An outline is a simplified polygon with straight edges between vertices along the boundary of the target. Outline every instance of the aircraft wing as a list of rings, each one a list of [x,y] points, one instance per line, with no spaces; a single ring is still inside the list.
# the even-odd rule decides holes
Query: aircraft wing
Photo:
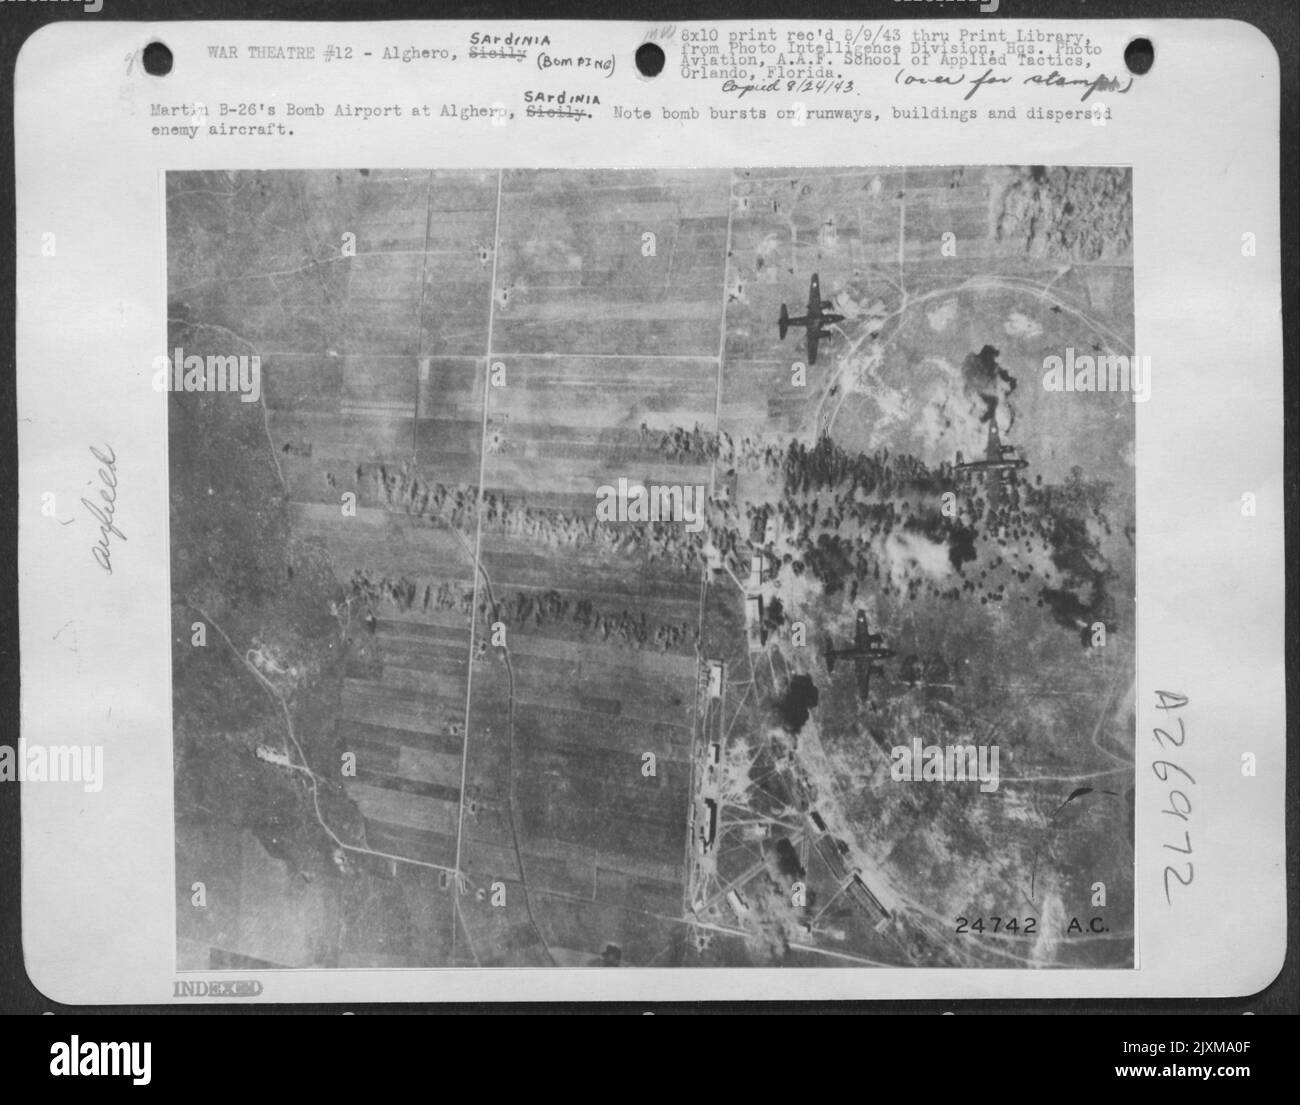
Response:
[[[806,345],[808,366],[815,365],[819,338],[819,326],[814,322],[810,322],[806,331]]]
[[[814,273],[811,279],[808,306],[808,315],[810,319],[820,315],[822,310],[821,303],[821,298],[818,274]]]

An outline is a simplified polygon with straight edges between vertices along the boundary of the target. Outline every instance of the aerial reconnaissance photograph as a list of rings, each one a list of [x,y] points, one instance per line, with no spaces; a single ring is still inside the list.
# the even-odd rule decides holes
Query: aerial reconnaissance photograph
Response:
[[[169,461],[178,968],[700,967],[1132,968],[1135,619],[1134,410],[1151,392],[1149,361],[1134,350],[1131,171],[1122,167],[950,167],[798,169],[168,172],[167,176]]]

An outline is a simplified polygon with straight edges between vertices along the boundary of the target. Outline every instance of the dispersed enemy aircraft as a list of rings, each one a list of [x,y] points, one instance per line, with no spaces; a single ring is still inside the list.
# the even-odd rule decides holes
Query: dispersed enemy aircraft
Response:
[[[865,702],[868,698],[872,673],[880,670],[875,661],[895,656],[894,651],[883,646],[883,635],[870,632],[867,617],[864,611],[859,610],[857,614],[854,645],[839,650],[829,646],[823,651],[829,673],[834,671],[836,659],[853,659],[859,698]]]
[[[997,472],[1002,479],[1007,479],[1012,472],[1027,467],[1029,460],[1017,455],[1016,446],[1002,443],[995,421],[990,420],[987,445],[984,459],[964,462],[962,453],[958,450],[955,467],[956,471],[975,472]]]
[[[844,320],[845,316],[828,312],[834,301],[821,299],[818,274],[813,273],[810,283],[809,297],[805,316],[791,317],[785,304],[781,306],[778,322],[780,338],[784,340],[791,326],[806,327],[807,360],[810,366],[816,363],[818,342],[833,335],[822,327]]]

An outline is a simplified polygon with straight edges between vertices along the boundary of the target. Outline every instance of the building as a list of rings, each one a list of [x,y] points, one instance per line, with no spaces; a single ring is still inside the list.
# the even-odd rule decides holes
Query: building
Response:
[[[763,630],[763,607],[761,595],[748,595],[745,600],[746,627],[749,651],[757,651],[762,649],[764,637]]]
[[[727,895],[727,900],[738,917],[743,917],[750,912],[750,908],[737,889],[731,889]]]
[[[717,803],[714,799],[706,798],[703,802],[703,815],[699,829],[699,851],[701,855],[706,855],[712,850],[716,837],[717,830],[718,810]]]

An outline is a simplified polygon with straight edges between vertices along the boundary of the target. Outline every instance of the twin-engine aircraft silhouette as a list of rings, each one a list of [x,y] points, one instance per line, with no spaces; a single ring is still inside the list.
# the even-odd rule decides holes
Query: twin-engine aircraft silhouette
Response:
[[[1015,445],[1002,444],[995,420],[990,419],[987,445],[984,459],[965,461],[960,450],[956,456],[955,470],[967,472],[997,472],[1002,479],[1009,479],[1011,472],[1028,467],[1029,461],[1018,455]]]
[[[894,651],[883,646],[883,635],[870,632],[866,613],[860,609],[857,613],[854,644],[849,647],[838,649],[828,646],[823,650],[828,672],[833,672],[837,659],[851,659],[854,665],[859,698],[865,702],[868,698],[872,673],[881,671],[875,661],[894,657]]]
[[[805,316],[791,317],[785,304],[781,306],[778,322],[780,338],[784,340],[791,326],[806,328],[807,361],[810,366],[815,364],[819,340],[832,337],[831,331],[822,328],[843,321],[845,316],[827,311],[834,305],[832,300],[822,300],[818,275],[814,273],[810,282],[809,297]]]

